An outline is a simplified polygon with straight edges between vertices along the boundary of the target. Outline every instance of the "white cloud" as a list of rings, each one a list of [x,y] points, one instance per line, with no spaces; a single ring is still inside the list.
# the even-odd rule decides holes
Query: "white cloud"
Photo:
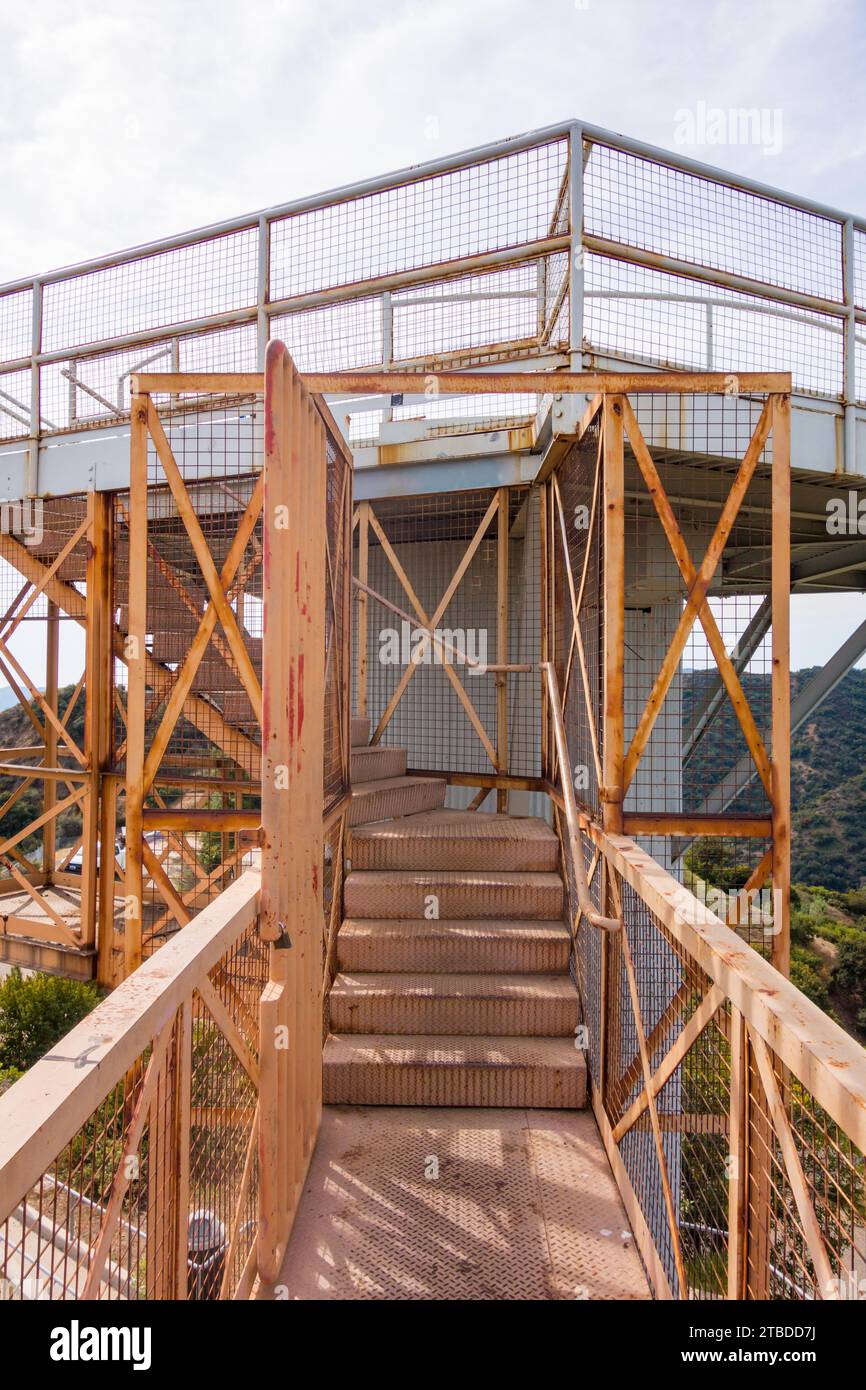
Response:
[[[677,109],[697,104],[779,108],[784,116],[785,149],[770,161],[751,147],[697,149],[696,156],[855,210],[866,201],[864,162],[850,156],[866,146],[860,82],[866,21],[854,0],[817,6],[810,0],[715,0],[684,6],[674,0],[589,0],[586,9],[571,0],[442,0],[435,5],[399,0],[357,6],[337,0],[206,0],[153,0],[135,10],[102,0],[41,0],[0,14],[0,282],[574,116],[671,147]],[[430,140],[430,116],[438,122],[438,139]]]

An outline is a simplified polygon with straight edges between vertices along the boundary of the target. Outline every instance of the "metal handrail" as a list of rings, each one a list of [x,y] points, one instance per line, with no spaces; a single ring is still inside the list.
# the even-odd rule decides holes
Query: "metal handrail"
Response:
[[[564,807],[577,890],[578,903],[581,913],[592,926],[605,931],[616,932],[622,930],[622,919],[606,917],[594,905],[589,893],[578,812],[570,775],[568,755],[560,694],[554,666],[552,662],[541,662],[540,666],[546,685],[553,723],[554,741],[563,794]]]

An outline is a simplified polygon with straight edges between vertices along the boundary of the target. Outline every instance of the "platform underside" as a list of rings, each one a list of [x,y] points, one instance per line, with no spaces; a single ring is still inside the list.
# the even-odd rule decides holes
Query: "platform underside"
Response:
[[[366,1108],[327,1106],[284,1266],[275,1289],[261,1290],[258,1296],[304,1300],[549,1300],[648,1299],[651,1294],[591,1112]]]
[[[50,912],[24,890],[0,894],[0,969],[16,966],[89,981],[95,974],[96,950],[79,941],[81,930],[81,890],[77,885],[37,884],[37,893]],[[122,897],[115,900],[115,921],[122,925],[124,905]]]

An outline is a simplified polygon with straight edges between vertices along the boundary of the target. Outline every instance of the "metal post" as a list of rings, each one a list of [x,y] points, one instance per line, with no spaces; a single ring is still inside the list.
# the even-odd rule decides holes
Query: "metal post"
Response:
[[[568,209],[569,260],[568,273],[569,317],[569,366],[572,371],[581,371],[583,362],[584,312],[584,263],[583,242],[584,220],[584,163],[582,127],[574,123],[569,128],[567,205]],[[579,394],[569,393],[555,396],[553,409],[554,427],[557,433],[567,435],[575,434],[587,399]]]
[[[570,248],[569,253],[569,342],[571,371],[582,371],[584,291],[583,238],[584,216],[583,143],[581,126],[573,125],[569,133],[569,172],[568,195]]]
[[[258,221],[257,301],[256,321],[257,325],[257,368],[264,371],[267,344],[269,335],[269,325],[267,309],[269,294],[269,254],[270,250],[269,235],[269,221],[263,214]]]
[[[844,467],[847,474],[856,473],[856,403],[857,399],[856,376],[856,318],[854,276],[855,267],[854,254],[854,225],[852,217],[847,217],[843,225],[843,289],[846,311],[843,329],[843,375],[842,394],[844,417]]]
[[[30,434],[25,477],[25,495],[34,496],[38,494],[38,475],[39,441],[41,422],[41,391],[39,357],[42,344],[42,283],[36,280],[32,287],[32,302],[30,388]]]
[[[602,736],[603,804],[603,825],[608,832],[621,835],[624,792],[624,668],[625,576],[624,521],[624,444],[622,398],[618,396],[605,397],[603,423],[603,509],[604,525],[603,538],[605,562],[603,583],[604,623],[604,716]]]

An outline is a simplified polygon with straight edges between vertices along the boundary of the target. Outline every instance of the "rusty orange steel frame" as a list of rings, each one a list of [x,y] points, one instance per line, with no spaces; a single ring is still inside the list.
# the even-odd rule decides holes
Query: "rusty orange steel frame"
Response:
[[[0,750],[0,775],[16,784],[0,803],[0,822],[32,787],[42,785],[41,809],[29,822],[10,833],[0,833],[0,894],[4,895],[2,930],[4,958],[12,963],[79,975],[89,975],[98,940],[98,901],[104,897],[114,909],[114,888],[107,865],[105,882],[98,885],[97,850],[102,780],[109,763],[111,736],[110,699],[112,648],[110,613],[110,505],[107,496],[90,492],[86,497],[54,500],[45,504],[46,549],[32,548],[8,533],[0,536],[0,556],[24,582],[0,621],[0,668],[28,722],[26,744]],[[61,714],[57,705],[60,626],[65,620],[84,629],[85,664]],[[45,689],[41,690],[9,645],[24,622],[45,628]],[[57,833],[71,812],[81,828],[61,850]],[[41,837],[41,859],[35,862],[23,852],[27,841]],[[73,718],[81,715],[81,741],[73,735]],[[70,872],[69,865],[79,855],[82,872]],[[85,586],[86,598],[74,581]]]
[[[168,384],[162,379],[134,382],[130,511],[129,670],[126,790],[126,972],[136,969],[141,959],[143,880],[148,871],[177,915],[179,898],[147,847],[144,804],[175,726],[189,698],[197,664],[219,624],[261,728],[260,781],[248,784],[261,793],[261,813],[216,813],[231,828],[260,819],[261,870],[260,939],[268,945],[269,977],[259,1004],[258,1101],[259,1206],[258,1269],[264,1278],[276,1277],[317,1131],[321,1109],[321,1051],[323,956],[339,910],[345,798],[325,807],[323,787],[326,665],[337,677],[332,709],[348,789],[348,635],[332,621],[326,634],[326,611],[336,615],[341,584],[348,598],[347,557],[351,512],[351,459],[325,406],[308,393],[283,344],[269,344],[264,375],[244,382],[244,392],[264,393],[264,465],[220,574],[210,553],[152,395]],[[170,686],[156,736],[145,746],[148,675],[147,598],[148,438],[153,444],[210,595],[186,657]],[[262,682],[258,679],[231,606],[232,583],[250,533],[262,518]],[[335,514],[335,544],[330,548],[313,518],[326,519],[329,450],[342,451],[344,471]],[[225,377],[210,374],[189,388],[213,395],[236,389]],[[336,832],[329,902],[325,902],[324,834]],[[180,814],[186,827],[211,824],[206,813]],[[180,926],[192,917],[180,904]]]
[[[605,561],[603,591],[603,716],[594,737],[605,830],[614,833],[719,836],[752,835],[773,840],[746,885],[756,892],[772,877],[775,908],[772,941],[772,962],[786,975],[789,961],[790,809],[789,597],[790,593],[790,373],[642,372],[579,372],[575,371],[484,372],[444,371],[434,373],[438,390],[447,393],[582,393],[590,399],[578,429],[578,439],[600,421],[602,444],[599,462]],[[699,623],[771,808],[770,815],[745,817],[731,812],[708,817],[628,815],[622,805],[692,631]],[[692,558],[628,396],[665,393],[684,396],[730,396],[733,380],[739,395],[764,398],[763,410],[735,475],[707,550],[699,564]],[[710,606],[708,594],[729,535],[766,445],[772,439],[772,553],[770,591],[772,646],[771,745],[767,750]],[[629,745],[625,741],[624,693],[625,553],[624,465],[626,444],[630,447],[682,580],[686,597],[680,621]],[[563,519],[554,461],[539,479],[544,488],[542,563],[546,566],[548,603],[542,618],[541,665],[552,659],[553,595],[557,567],[568,576],[570,660],[586,686],[586,662],[580,635],[580,603],[567,565],[562,565]],[[309,392],[347,395],[413,391],[423,375],[417,372],[390,370],[303,374],[302,381]],[[142,373],[133,377],[134,391],[175,392],[204,390],[249,391],[262,379],[253,374]],[[545,778],[538,786],[550,789],[553,740],[547,691],[543,683],[541,736]],[[482,782],[502,793],[518,783],[507,777],[501,735],[498,749],[486,748],[494,769]],[[415,669],[411,667],[391,705],[395,704]],[[362,622],[366,596],[361,585],[359,618]]]
[[[554,627],[559,625],[566,644],[563,699],[571,680],[579,681],[601,802],[601,826],[607,833],[672,837],[758,837],[772,841],[745,884],[748,892],[758,892],[771,877],[773,886],[772,963],[785,975],[789,971],[790,821],[790,696],[789,673],[790,529],[790,398],[775,382],[765,383],[766,398],[745,452],[740,459],[703,557],[696,564],[627,394],[613,392],[596,395],[583,418],[581,434],[596,422],[600,436],[593,491],[599,500],[604,564],[601,601],[602,631],[602,700],[596,720],[581,626],[585,576],[571,574],[565,516],[557,472],[553,470],[547,482],[542,524],[546,537],[548,607],[543,628],[544,660],[554,660]],[[715,815],[630,813],[623,806],[692,632],[698,622],[770,808],[770,815],[723,812]],[[746,494],[770,439],[773,444],[770,487],[772,506],[769,618],[772,631],[770,749],[767,748],[709,602],[710,587]],[[629,741],[625,733],[625,451],[628,444],[681,579],[684,605]],[[545,723],[545,762],[549,774],[553,733]],[[557,611],[556,593],[566,591],[565,612]]]
[[[325,631],[330,562],[314,526],[292,527],[291,518],[324,512],[331,423],[280,344],[269,345],[265,376],[265,469],[262,494],[265,626],[262,690],[262,866],[238,880],[99,1008],[107,1041],[97,1046],[99,1068],[38,1065],[5,1099],[8,1123],[0,1128],[1,1222],[9,1216],[4,1248],[23,1263],[72,1252],[74,1293],[119,1290],[122,1296],[187,1296],[186,1218],[196,1186],[195,1163],[203,1122],[240,1127],[222,1209],[230,1222],[230,1256],[218,1297],[245,1297],[256,1273],[270,1283],[277,1277],[318,1127],[321,1105],[323,828],[339,823],[340,809],[323,806]],[[681,627],[700,620],[713,650],[712,613],[705,600],[719,531],[699,566],[687,555],[623,392],[604,383],[588,406],[583,431],[602,421],[602,468],[597,475],[606,544],[603,709],[597,734],[603,814],[576,827],[574,799],[559,775],[569,760],[550,622],[581,606],[581,585],[562,603],[545,605],[541,670],[549,693],[541,737],[550,794],[592,855],[586,886],[613,910],[609,920],[586,912],[587,895],[580,891],[574,926],[581,984],[595,977],[597,943],[602,942],[600,1000],[585,992],[590,1030],[601,1034],[593,1059],[593,1104],[601,1132],[654,1292],[661,1297],[835,1297],[840,1276],[862,1256],[862,1167],[866,1082],[860,1048],[698,901],[631,839],[622,797],[654,707],[650,700],[626,749],[621,712],[622,464],[627,437],[689,591]],[[134,1236],[147,1247],[144,1285],[129,1254],[128,1180],[120,1161],[95,1209],[97,1235],[71,1247],[63,1220],[49,1217],[45,1195],[69,1187],[62,1149],[101,1117],[106,1095],[123,1081],[128,1095],[120,1155],[137,1150],[148,1125],[147,1204]],[[786,855],[787,535],[772,565],[774,616],[772,743],[768,755],[773,793],[773,874],[780,880]],[[772,427],[774,525],[787,530],[787,395],[784,381],[749,385],[769,397],[721,514],[733,518],[739,493]],[[674,1134],[720,1168],[726,1154],[736,1159],[729,1181],[711,1184],[713,1228],[683,1210],[683,1181],[671,1178],[667,1160]],[[200,1104],[215,1072],[194,1041],[204,1022],[201,1005],[249,1084],[219,1107]],[[641,991],[647,929],[679,963],[672,996],[658,1021],[644,1019]],[[555,475],[542,478],[546,592],[554,593],[561,497]],[[665,1088],[690,1059],[697,1090],[672,1106]],[[655,1152],[664,1204],[648,1211],[644,1180]],[[565,624],[573,679],[583,681],[580,629]],[[656,700],[684,640],[679,627],[653,685]],[[677,377],[677,392],[724,390],[722,381]],[[185,379],[179,390],[224,391],[223,378]],[[706,1269],[695,1263],[707,1230],[720,1243]],[[148,393],[165,389],[164,377],[138,382],[145,426]],[[619,1026],[626,989],[636,1030]],[[343,665],[340,711],[349,711]],[[587,390],[587,377],[575,374],[571,389]],[[602,932],[578,930],[581,914]],[[152,1128],[174,1138],[157,1145]],[[676,833],[700,833],[685,821]],[[250,968],[258,950],[264,969]]]
[[[585,892],[578,883],[574,929],[581,979],[590,945],[583,922],[601,930],[609,980],[621,958],[640,1047],[640,1066],[621,1051],[618,994],[603,984],[601,1072],[593,1077],[593,1102],[604,1141],[656,1294],[682,1297],[693,1282],[686,1260],[662,1130],[670,1121],[657,1100],[664,1081],[685,1056],[693,1062],[712,1018],[733,1039],[737,1015],[724,982],[699,975],[697,945],[687,949],[688,975],[652,1034],[646,1037],[641,1005],[642,971],[624,876],[640,825],[623,809],[626,795],[692,628],[699,621],[772,807],[772,815],[747,826],[743,816],[665,817],[665,834],[771,834],[772,847],[755,876],[771,872],[778,893],[773,963],[786,971],[789,864],[788,582],[789,570],[789,380],[782,375],[741,377],[740,390],[767,398],[703,558],[692,559],[627,395],[631,392],[729,393],[730,378],[713,376],[520,373],[483,381],[484,389],[579,391],[591,396],[577,436],[601,427],[596,475],[605,556],[602,599],[601,708],[592,734],[602,809],[597,824],[582,816],[591,862]],[[261,1000],[258,1135],[260,1202],[257,1267],[265,1280],[277,1277],[321,1109],[320,1024],[323,985],[309,954],[320,930],[321,838],[321,728],[301,720],[301,693],[306,709],[317,708],[304,656],[323,647],[323,633],[314,634],[310,614],[324,612],[324,578],[314,557],[298,579],[298,539],[276,529],[275,516],[300,474],[285,473],[281,441],[291,436],[293,458],[317,459],[322,428],[285,353],[273,347],[268,359],[265,499],[266,598],[301,584],[318,603],[304,613],[295,605],[276,635],[266,606],[263,708],[264,756],[262,779],[263,861],[261,933],[270,943],[270,978]],[[730,529],[772,433],[772,722],[770,750],[762,742],[708,602],[709,589]],[[628,746],[624,718],[625,521],[624,470],[627,444],[646,486],[687,594],[681,617]],[[568,654],[566,677],[581,683],[589,721],[593,710],[580,625],[583,586],[570,571],[556,461],[540,478],[543,576],[540,669],[542,677],[542,784],[551,794],[571,880],[587,872],[572,803],[566,835],[560,820],[570,801],[561,771],[571,760],[563,739],[556,670],[557,639],[564,630]],[[730,1129],[743,1146],[750,1181],[731,1187],[726,1277],[729,1295],[766,1297],[773,1281],[763,1224],[748,1213],[768,1203],[770,1184],[789,1180],[761,1161],[760,1136],[768,1130],[763,1097],[777,1094],[770,1074],[745,1085],[749,1057],[763,1063],[761,1034],[752,1031],[731,1060]],[[650,1122],[672,1252],[664,1255],[665,1232],[649,1228],[627,1167],[629,1135]],[[798,1196],[798,1219],[819,1273],[829,1268],[802,1183],[802,1167],[789,1142],[783,1163]],[[411,378],[390,374],[307,377],[307,388],[334,392],[411,389]],[[250,378],[139,377],[138,391],[248,390]],[[672,893],[677,887],[645,855],[635,891],[647,894],[672,940],[684,928],[652,890],[656,878]],[[439,377],[441,389],[478,391],[479,378],[454,373]],[[490,784],[507,792],[510,780],[498,760]],[[683,1029],[660,1062],[657,1055],[673,1025]],[[598,910],[588,896],[599,872],[603,878]],[[294,1028],[295,1049],[271,1046]],[[425,628],[435,625],[428,615],[406,594]],[[340,908],[333,898],[327,956]],[[315,501],[319,480],[314,470],[305,484]],[[274,721],[273,690],[281,692],[280,718]],[[735,1105],[743,1088],[746,1129]],[[633,1099],[633,1077],[641,1075],[644,1086]],[[788,1130],[778,1115],[772,1122],[784,1139]],[[699,1001],[687,1022],[687,1001]],[[750,1026],[764,1027],[755,1010]]]

